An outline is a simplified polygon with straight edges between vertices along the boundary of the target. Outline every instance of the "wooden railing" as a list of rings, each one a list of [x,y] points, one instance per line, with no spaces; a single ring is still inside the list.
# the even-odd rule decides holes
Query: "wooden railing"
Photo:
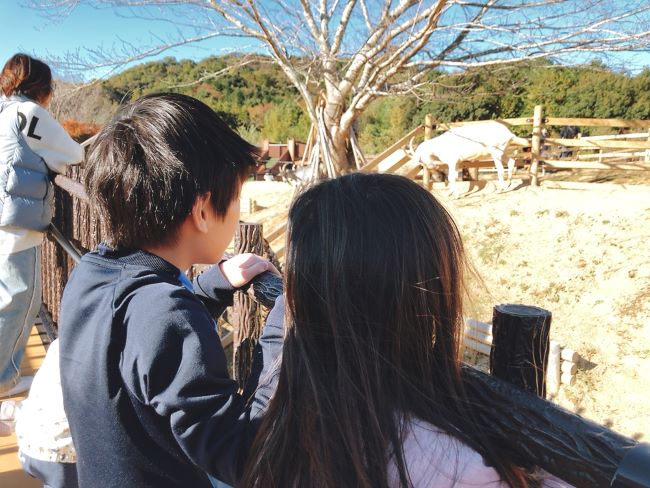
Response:
[[[532,184],[538,184],[540,161],[547,167],[558,169],[601,169],[650,170],[650,132],[639,134],[616,134],[575,139],[543,138],[543,128],[550,126],[563,126],[620,128],[650,131],[650,120],[611,118],[607,119],[589,118],[545,117],[543,106],[539,105],[535,109],[532,117],[493,119],[508,126],[531,126],[530,146],[532,151],[526,155],[526,159]],[[403,150],[410,140],[425,131],[425,138],[431,138],[434,130],[448,130],[455,127],[480,124],[486,121],[462,121],[447,123],[434,123],[430,114],[426,117],[424,126],[419,126],[401,138],[370,161],[361,171],[377,171],[382,162],[397,152]],[[429,185],[431,168],[426,163],[409,169],[405,176],[412,178],[421,173],[424,186]],[[492,160],[463,162],[463,167],[470,168],[475,180],[479,169],[493,167]],[[394,172],[407,163],[409,158],[406,154],[383,172]],[[566,150],[573,148],[578,150],[576,156],[571,158],[560,158],[556,156]],[[524,164],[519,154],[520,165]]]
[[[425,126],[419,126],[401,138],[388,148],[368,162],[365,166],[360,169],[360,171],[365,172],[375,171],[379,164],[396,151],[402,148],[413,138],[424,132]]]

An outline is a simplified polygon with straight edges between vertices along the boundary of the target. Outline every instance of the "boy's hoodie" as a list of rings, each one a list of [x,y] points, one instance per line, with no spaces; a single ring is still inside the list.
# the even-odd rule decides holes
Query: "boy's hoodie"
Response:
[[[205,471],[227,482],[234,483],[248,445],[254,437],[253,424],[245,403],[256,383],[264,362],[267,366],[280,355],[282,344],[282,300],[278,300],[268,319],[257,349],[249,388],[240,395],[236,382],[229,377],[226,357],[220,343],[213,318],[232,302],[233,290],[216,265],[194,280],[194,293],[186,286],[180,270],[161,258],[141,250],[119,251],[101,245],[97,251],[86,255],[73,271],[63,294],[59,324],[61,346],[60,363],[65,407],[78,457],[77,462],[80,486],[123,487],[211,487]],[[265,401],[271,396],[275,385],[271,382],[256,392],[257,410],[263,410]]]

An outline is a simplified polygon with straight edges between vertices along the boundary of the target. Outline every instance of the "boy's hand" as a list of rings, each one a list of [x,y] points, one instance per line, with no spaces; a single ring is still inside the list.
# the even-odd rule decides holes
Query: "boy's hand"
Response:
[[[236,255],[219,264],[221,270],[226,278],[234,288],[239,288],[246,284],[259,274],[268,271],[280,276],[280,274],[272,263],[261,257],[250,253]]]

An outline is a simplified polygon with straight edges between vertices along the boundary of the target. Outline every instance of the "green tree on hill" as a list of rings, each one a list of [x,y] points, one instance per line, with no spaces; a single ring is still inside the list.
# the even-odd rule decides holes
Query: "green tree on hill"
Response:
[[[384,97],[373,102],[359,118],[356,127],[362,148],[370,154],[379,152],[424,121],[425,114],[430,113],[440,122],[531,116],[535,105],[544,104],[546,114],[561,117],[614,117],[650,119],[650,68],[633,77],[596,64],[580,67],[565,67],[542,60],[495,68],[476,68],[460,73],[431,73],[426,92],[422,91],[419,96]],[[263,58],[242,67],[235,67],[242,61],[239,56],[209,57],[200,62],[167,58],[161,61],[139,65],[114,76],[102,83],[101,91],[105,100],[98,104],[112,103],[115,107],[145,94],[160,91],[177,91],[197,97],[213,108],[232,126],[255,144],[266,138],[279,143],[290,137],[306,141],[311,121],[296,90],[287,83],[278,67]],[[66,114],[62,119],[79,119],[94,122],[106,122],[92,118],[95,111],[91,108],[87,116],[77,113]],[[229,69],[218,77],[205,77],[210,73]],[[521,128],[522,136],[527,129]]]

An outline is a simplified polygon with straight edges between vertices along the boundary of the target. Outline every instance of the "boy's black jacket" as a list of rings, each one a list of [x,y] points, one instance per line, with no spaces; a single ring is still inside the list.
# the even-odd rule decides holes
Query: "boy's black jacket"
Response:
[[[77,465],[81,487],[211,487],[206,471],[227,482],[235,483],[246,450],[254,435],[254,420],[264,408],[276,385],[270,380],[257,391],[255,403],[248,407],[246,395],[256,386],[260,375],[272,370],[271,362],[280,355],[282,344],[282,299],[278,301],[268,320],[255,354],[254,369],[244,395],[237,394],[237,384],[229,377],[226,360],[211,313],[218,314],[232,302],[233,289],[215,265],[194,280],[195,294],[185,288],[179,280],[179,270],[161,258],[140,250],[119,251],[101,245],[96,252],[87,254],[75,268],[64,291],[59,322],[60,338],[60,363],[65,407],[78,457]]]

